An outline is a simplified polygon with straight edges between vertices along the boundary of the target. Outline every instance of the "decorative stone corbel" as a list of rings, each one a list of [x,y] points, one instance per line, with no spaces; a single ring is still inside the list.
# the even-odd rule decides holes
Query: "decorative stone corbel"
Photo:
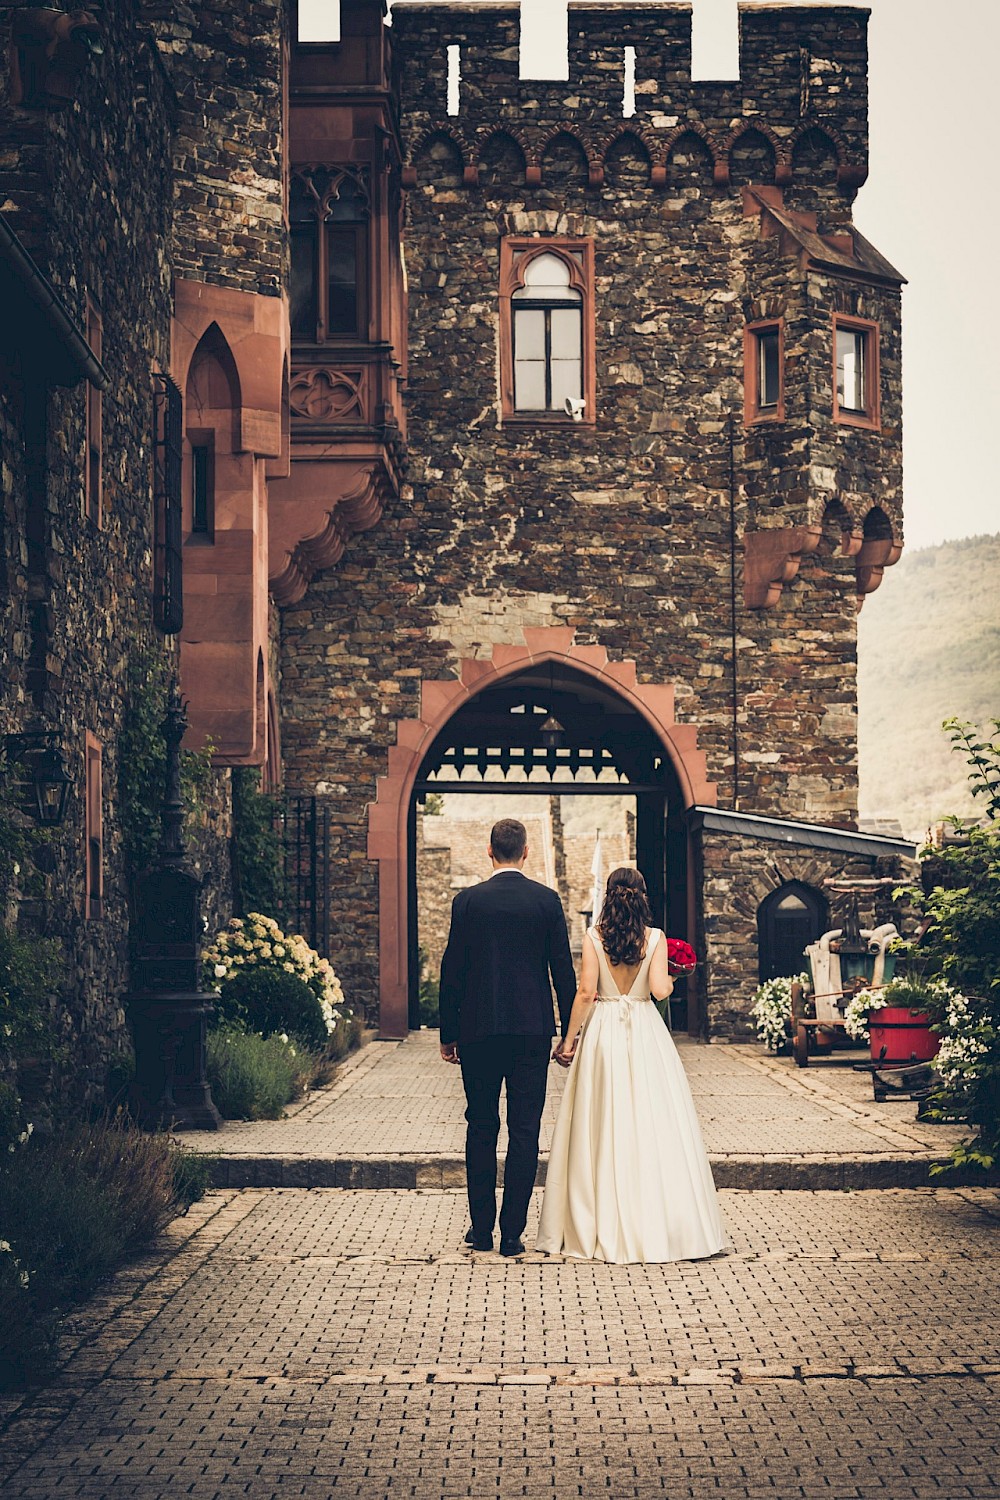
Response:
[[[102,54],[101,29],[95,16],[85,8],[66,11],[52,7],[33,7],[15,11],[11,22],[10,63],[12,101],[24,107],[63,107],[74,99],[79,78],[94,57]]]
[[[901,555],[902,545],[890,537],[864,539],[854,558],[858,601],[858,610],[862,607],[865,597],[876,590],[881,583],[885,568],[896,563]]]
[[[744,536],[744,595],[746,606],[752,609],[772,608],[777,602],[783,586],[794,578],[798,572],[802,555],[816,550],[823,530],[817,525],[796,526],[746,532]]]

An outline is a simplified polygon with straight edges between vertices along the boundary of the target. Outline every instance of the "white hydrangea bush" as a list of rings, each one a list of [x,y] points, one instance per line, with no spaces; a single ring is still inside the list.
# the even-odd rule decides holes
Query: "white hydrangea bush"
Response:
[[[772,979],[762,983],[754,993],[754,1001],[750,1012],[755,1021],[758,1037],[770,1051],[777,1052],[789,1042],[791,1028],[791,986],[797,981],[805,987],[808,983],[808,975],[804,973],[797,976],[785,976]]]
[[[279,968],[302,979],[315,994],[320,1005],[328,1034],[333,1034],[343,1019],[344,994],[341,983],[329,961],[321,956],[299,935],[286,935],[274,919],[259,913],[250,913],[244,918],[233,917],[205,949],[203,956],[207,977],[217,985],[223,985],[246,967],[258,965]]]

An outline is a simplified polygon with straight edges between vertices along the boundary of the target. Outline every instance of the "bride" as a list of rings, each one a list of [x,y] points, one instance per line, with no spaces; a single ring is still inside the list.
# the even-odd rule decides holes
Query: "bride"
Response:
[[[621,1263],[698,1259],[732,1248],[723,1223],[690,1087],[672,1037],[650,999],[668,996],[672,988],[664,933],[653,927],[643,876],[629,867],[611,872],[600,917],[585,938],[580,981],[565,1038],[555,1047],[554,1060],[571,1069],[554,1132],[536,1248],[571,1257]]]

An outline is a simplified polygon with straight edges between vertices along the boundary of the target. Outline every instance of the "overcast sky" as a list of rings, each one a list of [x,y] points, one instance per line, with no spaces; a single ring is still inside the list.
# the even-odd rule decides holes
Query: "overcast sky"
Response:
[[[995,111],[1000,43],[1000,0],[870,0],[870,105],[871,173],[854,206],[857,226],[910,281],[904,292],[904,394],[906,537],[910,547],[999,529],[997,468],[1000,439],[1000,301],[996,175],[1000,150]],[[736,0],[693,0],[696,77],[732,77],[736,69]],[[524,54],[521,71],[539,78],[552,58],[564,70],[565,0],[523,0]]]

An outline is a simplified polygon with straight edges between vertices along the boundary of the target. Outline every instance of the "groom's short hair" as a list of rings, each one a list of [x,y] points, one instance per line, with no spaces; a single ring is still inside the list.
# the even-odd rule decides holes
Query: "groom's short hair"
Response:
[[[500,862],[511,863],[518,861],[524,853],[528,836],[525,827],[519,820],[505,818],[500,820],[493,826],[490,837],[490,844],[494,858]]]

